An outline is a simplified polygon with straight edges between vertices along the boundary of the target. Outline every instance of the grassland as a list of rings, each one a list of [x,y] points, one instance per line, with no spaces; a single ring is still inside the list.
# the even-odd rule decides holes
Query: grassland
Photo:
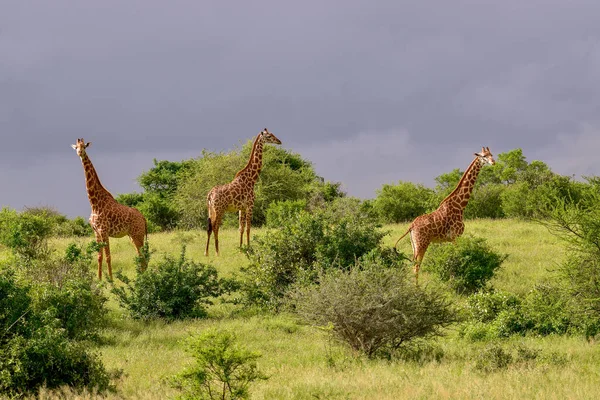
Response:
[[[300,323],[291,315],[253,315],[229,305],[218,304],[212,307],[208,319],[167,324],[160,322],[143,323],[129,319],[113,300],[109,301],[110,323],[103,333],[103,342],[98,349],[107,368],[123,371],[117,383],[118,392],[108,398],[145,399],[164,399],[176,395],[167,382],[168,377],[180,371],[191,361],[184,351],[181,340],[210,327],[231,329],[249,348],[263,353],[258,365],[270,378],[251,387],[253,399],[588,399],[597,398],[600,387],[600,347],[579,337],[517,337],[501,343],[509,348],[522,344],[551,355],[561,361],[520,365],[489,374],[476,370],[474,360],[485,345],[463,341],[452,329],[436,343],[445,355],[438,361],[421,363],[364,359],[339,344],[331,342],[323,331]],[[492,283],[495,287],[524,294],[538,282],[550,276],[563,256],[563,244],[539,225],[512,220],[492,221],[467,221],[466,233],[486,238],[493,249],[510,255]],[[163,253],[178,254],[182,243],[187,243],[187,255],[196,261],[212,263],[222,274],[232,275],[248,262],[236,247],[238,230],[226,230],[221,233],[221,257],[204,257],[205,232],[181,232],[150,235],[150,243],[155,261]],[[132,275],[134,251],[127,239],[112,239],[113,268]],[[391,245],[406,230],[407,224],[384,226],[390,232],[384,242]],[[409,242],[406,237],[398,247],[409,253]],[[58,248],[66,246],[67,240],[57,240],[52,243]],[[253,233],[259,235],[262,230],[254,228]]]

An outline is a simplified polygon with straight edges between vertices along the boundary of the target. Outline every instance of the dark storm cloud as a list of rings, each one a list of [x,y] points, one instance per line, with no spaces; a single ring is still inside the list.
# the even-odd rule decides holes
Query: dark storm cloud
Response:
[[[286,146],[313,160],[321,174],[330,179],[342,178],[350,193],[370,197],[381,184],[400,179],[432,183],[433,177],[455,167],[465,168],[473,152],[484,144],[497,153],[521,146],[530,159],[541,157],[561,173],[600,172],[588,157],[571,162],[583,143],[598,148],[600,89],[600,3],[593,1],[530,0],[526,1],[318,1],[288,2],[260,0],[250,2],[182,1],[3,1],[0,5],[0,161],[2,186],[15,188],[25,180],[50,179],[53,170],[82,167],[69,146],[78,136],[93,141],[94,158],[110,161],[103,183],[126,191],[135,189],[134,177],[151,166],[152,157],[198,154],[202,148],[224,150],[250,138],[265,126],[279,135]],[[50,200],[65,212],[75,203],[87,207],[72,182],[55,181],[57,194]],[[16,208],[44,197],[51,188],[34,187],[0,200]],[[346,161],[351,158],[361,158],[366,166]]]

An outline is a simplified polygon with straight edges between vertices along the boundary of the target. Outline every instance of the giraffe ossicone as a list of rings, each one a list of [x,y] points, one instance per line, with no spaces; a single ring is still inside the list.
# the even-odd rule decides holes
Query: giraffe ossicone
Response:
[[[86,143],[82,138],[77,140],[77,144],[72,145],[83,164],[87,193],[91,208],[91,213],[89,221],[94,231],[97,243],[104,243],[98,254],[98,278],[102,280],[102,273],[103,251],[106,256],[109,276],[112,280],[112,270],[109,237],[119,238],[128,235],[142,260],[142,265],[145,269],[147,263],[141,250],[147,235],[147,223],[145,218],[139,210],[118,203],[110,193],[104,188],[99,179],[95,169],[86,152],[91,143]]]
[[[431,243],[455,241],[464,232],[463,211],[467,205],[479,173],[482,167],[487,164],[494,165],[495,161],[488,147],[482,147],[481,152],[475,154],[475,158],[464,173],[456,187],[441,203],[439,207],[433,212],[419,216],[413,221],[406,232],[395,242],[394,249],[402,238],[409,234],[413,252],[414,270],[417,284],[419,268],[428,247]]]
[[[207,237],[205,256],[209,255],[209,245],[211,235],[214,231],[215,251],[218,257],[219,249],[218,234],[224,213],[239,211],[240,248],[243,244],[243,234],[246,230],[247,242],[249,246],[252,213],[255,199],[254,186],[259,176],[262,166],[263,145],[266,143],[281,144],[279,139],[265,128],[255,138],[249,160],[246,166],[238,172],[230,183],[213,187],[207,195],[208,216]]]

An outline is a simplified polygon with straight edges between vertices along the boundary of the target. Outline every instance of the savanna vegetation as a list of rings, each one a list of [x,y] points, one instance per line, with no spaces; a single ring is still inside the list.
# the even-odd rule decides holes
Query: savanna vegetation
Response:
[[[466,233],[454,244],[432,245],[424,259],[419,287],[414,283],[408,238],[400,243],[397,253],[391,247],[413,217],[433,210],[461,178],[460,169],[438,176],[435,189],[408,182],[383,185],[373,200],[362,200],[345,196],[338,183],[325,182],[301,156],[273,146],[265,146],[264,167],[257,185],[252,246],[238,250],[237,217],[232,214],[221,234],[221,256],[204,257],[206,209],[205,196],[211,186],[228,182],[245,163],[251,144],[227,153],[204,152],[200,158],[180,162],[158,161],[138,178],[144,192],[119,195],[119,201],[142,209],[153,231],[145,250],[151,264],[143,271],[127,238],[111,242],[116,281],[96,281],[93,272],[98,245],[82,217],[71,220],[48,208],[0,211],[0,397],[93,398],[278,399],[351,398],[355,399],[440,398],[596,398],[600,380],[597,370],[600,359],[600,223],[600,179],[588,176],[580,181],[555,174],[542,161],[527,162],[520,149],[497,155],[497,165],[483,169],[466,212]]]

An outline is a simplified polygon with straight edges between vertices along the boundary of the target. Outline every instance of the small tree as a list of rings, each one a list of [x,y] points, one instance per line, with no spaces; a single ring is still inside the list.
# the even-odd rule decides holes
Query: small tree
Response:
[[[396,223],[410,220],[428,211],[434,194],[433,190],[427,188],[422,185],[409,182],[404,182],[400,181],[397,185],[384,184],[382,188],[377,191],[377,196],[373,203],[373,206],[381,221],[385,223]]]
[[[426,260],[426,268],[434,273],[443,281],[448,282],[457,293],[465,294],[472,293],[485,287],[486,283],[493,277],[495,272],[501,265],[507,256],[494,252],[487,244],[484,238],[459,237],[454,245],[444,245],[432,247]]]
[[[206,306],[212,304],[211,299],[220,296],[231,285],[230,281],[219,278],[216,269],[211,266],[196,263],[186,258],[184,246],[178,259],[165,255],[164,260],[143,271],[139,270],[136,278],[132,280],[121,274],[117,274],[117,279],[121,280],[125,286],[112,286],[112,293],[116,295],[121,306],[128,310],[133,318],[140,319],[163,318],[169,320],[206,316]]]
[[[425,338],[440,335],[445,327],[457,321],[457,314],[448,299],[439,293],[415,286],[405,267],[389,268],[376,264],[363,263],[355,266],[350,271],[332,270],[319,276],[319,285],[299,286],[292,292],[290,297],[299,315],[309,322],[321,326],[332,325],[332,333],[355,350],[365,353],[369,357],[387,355],[418,338]]]
[[[259,371],[256,361],[262,356],[258,353],[250,351],[238,343],[235,335],[225,331],[209,331],[188,340],[188,351],[195,359],[195,364],[187,370],[173,379],[174,386],[183,391],[182,399],[249,399],[249,387],[254,381],[268,379],[265,375]]]

